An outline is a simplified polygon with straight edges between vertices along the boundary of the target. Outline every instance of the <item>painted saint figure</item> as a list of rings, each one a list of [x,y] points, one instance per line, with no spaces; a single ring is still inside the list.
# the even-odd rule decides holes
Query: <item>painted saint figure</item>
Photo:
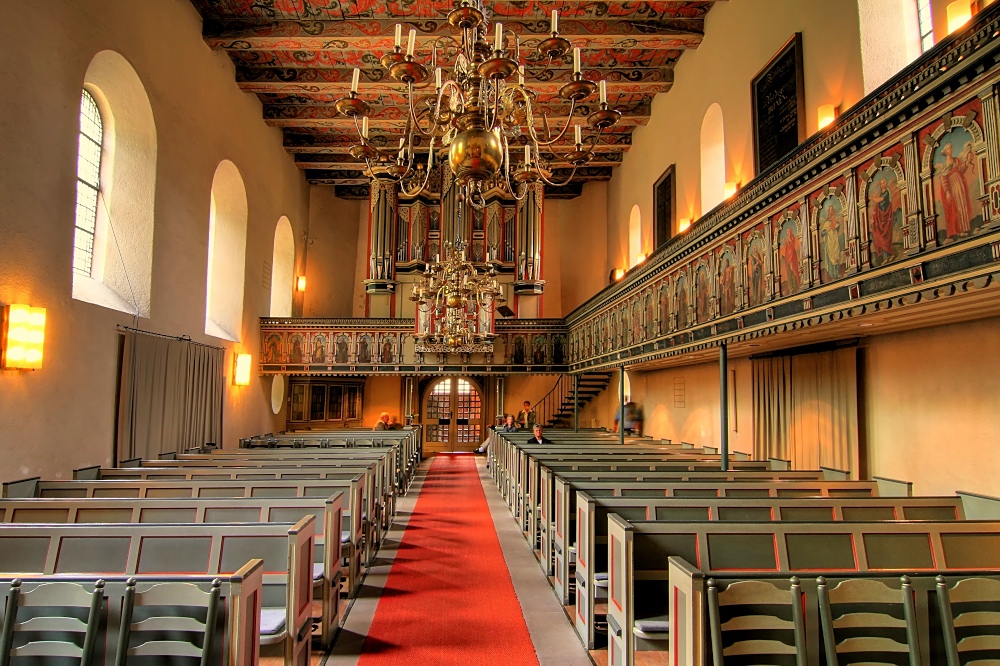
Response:
[[[390,338],[386,338],[383,343],[380,361],[383,364],[393,364],[393,344]]]
[[[720,276],[720,315],[727,315],[731,314],[736,310],[735,293],[735,271],[734,264],[728,254],[722,258],[723,266]]]
[[[346,336],[341,336],[337,338],[335,360],[338,363],[348,363],[348,340]]]
[[[749,298],[751,306],[759,305],[763,302],[765,294],[764,283],[764,255],[763,242],[758,238],[751,242],[748,255],[749,278],[750,282],[749,289]]]
[[[820,236],[822,244],[822,262],[823,276],[825,281],[838,279],[843,276],[846,269],[845,252],[845,239],[837,208],[836,199],[830,199],[824,207],[825,215],[820,223]]]
[[[801,285],[800,278],[799,241],[794,231],[793,224],[789,223],[785,228],[784,235],[779,252],[779,257],[781,264],[781,271],[783,291],[783,295],[797,293]]]
[[[362,336],[358,345],[358,362],[364,364],[371,363],[371,347],[369,341],[368,336]]]
[[[947,238],[967,235],[971,230],[971,224],[975,214],[966,174],[970,169],[974,159],[971,143],[967,144],[958,158],[954,157],[953,143],[944,143],[941,149],[943,160],[937,162],[937,174],[940,184],[940,193]]]
[[[885,176],[881,176],[869,188],[869,215],[872,244],[871,243],[872,262],[877,266],[888,262],[896,258],[896,250],[894,246],[895,229],[900,211],[893,202],[892,191]]]
[[[326,353],[325,336],[320,335],[315,337],[313,342],[312,363],[317,364],[325,363],[326,359]]]

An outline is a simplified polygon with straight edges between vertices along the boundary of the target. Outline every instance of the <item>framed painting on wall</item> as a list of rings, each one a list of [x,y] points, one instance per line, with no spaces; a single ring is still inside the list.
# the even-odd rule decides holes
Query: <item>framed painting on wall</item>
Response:
[[[778,162],[805,139],[806,128],[803,62],[801,33],[796,33],[751,81],[751,91],[754,141],[755,172],[759,175]]]

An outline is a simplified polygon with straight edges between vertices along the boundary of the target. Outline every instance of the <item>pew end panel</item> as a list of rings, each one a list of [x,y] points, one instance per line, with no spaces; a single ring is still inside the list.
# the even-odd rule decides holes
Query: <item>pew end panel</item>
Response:
[[[3,482],[2,487],[2,498],[30,498],[37,497],[41,477],[33,477],[9,482]]]
[[[608,663],[612,666],[620,666],[626,663],[634,649],[633,622],[634,612],[631,586],[627,583],[633,579],[633,541],[634,535],[632,526],[614,514],[610,514],[608,528],[609,534],[608,547],[609,569],[608,610],[607,616],[608,630]]]
[[[891,479],[884,477],[875,476],[871,479],[876,482],[878,487],[879,496],[884,497],[913,497],[913,482]]]
[[[965,510],[966,517],[971,520],[1000,520],[1000,497],[994,497],[963,491],[958,491],[957,495],[961,498],[963,506]]]

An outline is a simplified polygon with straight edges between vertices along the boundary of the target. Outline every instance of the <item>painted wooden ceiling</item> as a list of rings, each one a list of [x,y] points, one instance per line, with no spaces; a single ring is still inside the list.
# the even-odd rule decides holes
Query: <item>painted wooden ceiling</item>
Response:
[[[380,56],[392,49],[395,23],[417,29],[417,59],[429,64],[432,40],[444,35],[457,35],[446,19],[456,2],[446,0],[191,0],[204,19],[203,36],[210,47],[226,50],[236,66],[236,81],[241,90],[259,95],[266,124],[282,128],[285,145],[310,182],[334,184],[344,195],[361,194],[367,182],[360,163],[347,152],[357,141],[353,120],[337,114],[332,103],[349,91],[354,67],[362,69],[360,96],[371,105],[371,135],[375,145],[395,145],[405,122],[405,87],[393,81],[379,63]],[[623,113],[622,121],[603,136],[591,165],[578,171],[576,182],[551,196],[572,196],[578,194],[584,180],[607,180],[630,146],[633,129],[648,122],[653,96],[671,89],[674,67],[685,50],[697,48],[703,39],[705,18],[715,0],[680,0],[573,2],[558,0],[501,0],[487,4],[492,16],[518,35],[524,53],[530,53],[549,33],[549,15],[554,8],[560,11],[560,34],[581,48],[584,77],[592,80],[607,79],[609,103]],[[557,95],[559,87],[573,77],[571,57],[547,67],[529,65],[528,84],[552,118],[564,118],[570,106]],[[545,154],[557,169],[570,166],[560,158],[572,149],[572,134]],[[585,102],[579,112],[589,114],[596,106],[596,99]]]

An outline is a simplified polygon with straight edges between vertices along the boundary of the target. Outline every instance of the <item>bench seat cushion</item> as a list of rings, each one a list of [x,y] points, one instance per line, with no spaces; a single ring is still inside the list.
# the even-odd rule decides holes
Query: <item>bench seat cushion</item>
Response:
[[[598,572],[594,574],[594,583],[595,587],[606,588],[608,587],[609,576],[607,572]]]
[[[324,567],[323,563],[313,563],[313,581],[317,582],[322,580],[324,575]]]
[[[665,615],[634,620],[634,633],[643,634],[647,637],[652,639],[656,639],[660,638],[665,639],[669,637],[670,624],[669,617]]]
[[[284,631],[286,620],[286,608],[265,608],[261,608],[260,619],[260,630],[262,636],[274,636]]]
[[[341,543],[344,544],[350,543],[351,539],[350,531],[342,531],[342,534]]]

